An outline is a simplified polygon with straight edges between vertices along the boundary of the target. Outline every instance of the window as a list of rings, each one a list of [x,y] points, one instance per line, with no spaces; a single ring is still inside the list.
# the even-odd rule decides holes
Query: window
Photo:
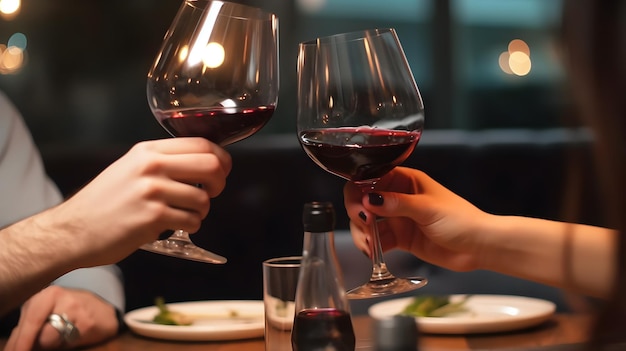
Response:
[[[564,103],[561,92],[562,72],[558,57],[558,28],[560,24],[561,2],[556,0],[453,0],[450,7],[453,25],[453,83],[450,94],[455,102],[450,127],[474,129],[497,128],[530,128],[553,127],[560,125],[561,110]]]
[[[427,129],[551,128],[560,125],[561,111],[566,102],[562,93],[563,74],[558,57],[558,28],[560,20],[561,0],[266,0],[250,0],[245,2],[276,12],[281,19],[281,91],[276,115],[260,133],[293,133],[295,128],[296,99],[295,92],[297,46],[299,42],[330,34],[377,27],[394,27],[397,31],[425,102]],[[8,94],[25,116],[38,143],[81,144],[133,143],[139,140],[167,136],[151,115],[145,99],[145,76],[162,38],[178,7],[179,2],[141,0],[125,1],[94,0],[82,5],[72,0],[56,0],[45,4],[22,2],[20,11],[13,17],[0,19],[0,50],[6,55],[6,43],[17,33],[22,33],[19,39],[27,42],[21,69],[7,74],[0,73],[0,88]],[[509,52],[508,45],[514,39],[522,39],[530,50],[517,49]]]

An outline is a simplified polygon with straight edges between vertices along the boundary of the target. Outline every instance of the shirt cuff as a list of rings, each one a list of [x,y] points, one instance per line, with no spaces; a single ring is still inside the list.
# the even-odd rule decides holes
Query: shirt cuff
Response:
[[[108,302],[121,311],[125,311],[125,298],[122,280],[122,273],[118,266],[114,265],[107,265],[88,268],[83,268],[72,271],[55,280],[52,284],[67,288],[80,289],[90,291],[96,294]]]

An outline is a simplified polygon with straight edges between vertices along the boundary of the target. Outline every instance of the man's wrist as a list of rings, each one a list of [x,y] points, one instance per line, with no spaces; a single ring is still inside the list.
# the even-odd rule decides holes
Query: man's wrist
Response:
[[[117,308],[114,308],[116,317],[118,324],[117,335],[118,335],[128,330],[128,328],[124,320],[124,312]]]

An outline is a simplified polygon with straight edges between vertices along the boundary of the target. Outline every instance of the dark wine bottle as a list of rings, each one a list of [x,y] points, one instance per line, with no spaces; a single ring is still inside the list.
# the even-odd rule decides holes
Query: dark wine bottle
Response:
[[[292,346],[294,351],[317,351],[321,350],[350,351],[355,351],[355,337],[351,318],[349,305],[344,288],[343,279],[334,245],[335,212],[331,202],[312,202],[304,205],[303,215],[304,233],[303,251],[295,302],[295,308],[296,314],[292,331]]]

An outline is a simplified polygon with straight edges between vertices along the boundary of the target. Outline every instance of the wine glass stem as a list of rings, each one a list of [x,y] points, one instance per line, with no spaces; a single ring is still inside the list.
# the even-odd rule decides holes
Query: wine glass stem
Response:
[[[175,230],[172,235],[167,239],[183,243],[187,243],[191,244],[192,243],[190,237],[189,238],[189,233],[183,230],[179,229],[180,230]]]
[[[371,225],[371,236],[369,246],[370,246],[372,265],[372,274],[369,282],[377,282],[396,279],[394,275],[390,273],[383,258],[383,252],[378,229],[378,222],[385,219],[380,217],[375,216]],[[371,179],[366,181],[356,183],[364,194],[373,192],[378,179]]]
[[[383,255],[382,248],[380,241],[379,233],[378,228],[378,220],[381,218],[375,217],[372,226],[371,224],[372,241],[370,244],[372,255],[372,275],[370,280],[386,280],[396,278],[388,271],[386,264],[383,259]]]

